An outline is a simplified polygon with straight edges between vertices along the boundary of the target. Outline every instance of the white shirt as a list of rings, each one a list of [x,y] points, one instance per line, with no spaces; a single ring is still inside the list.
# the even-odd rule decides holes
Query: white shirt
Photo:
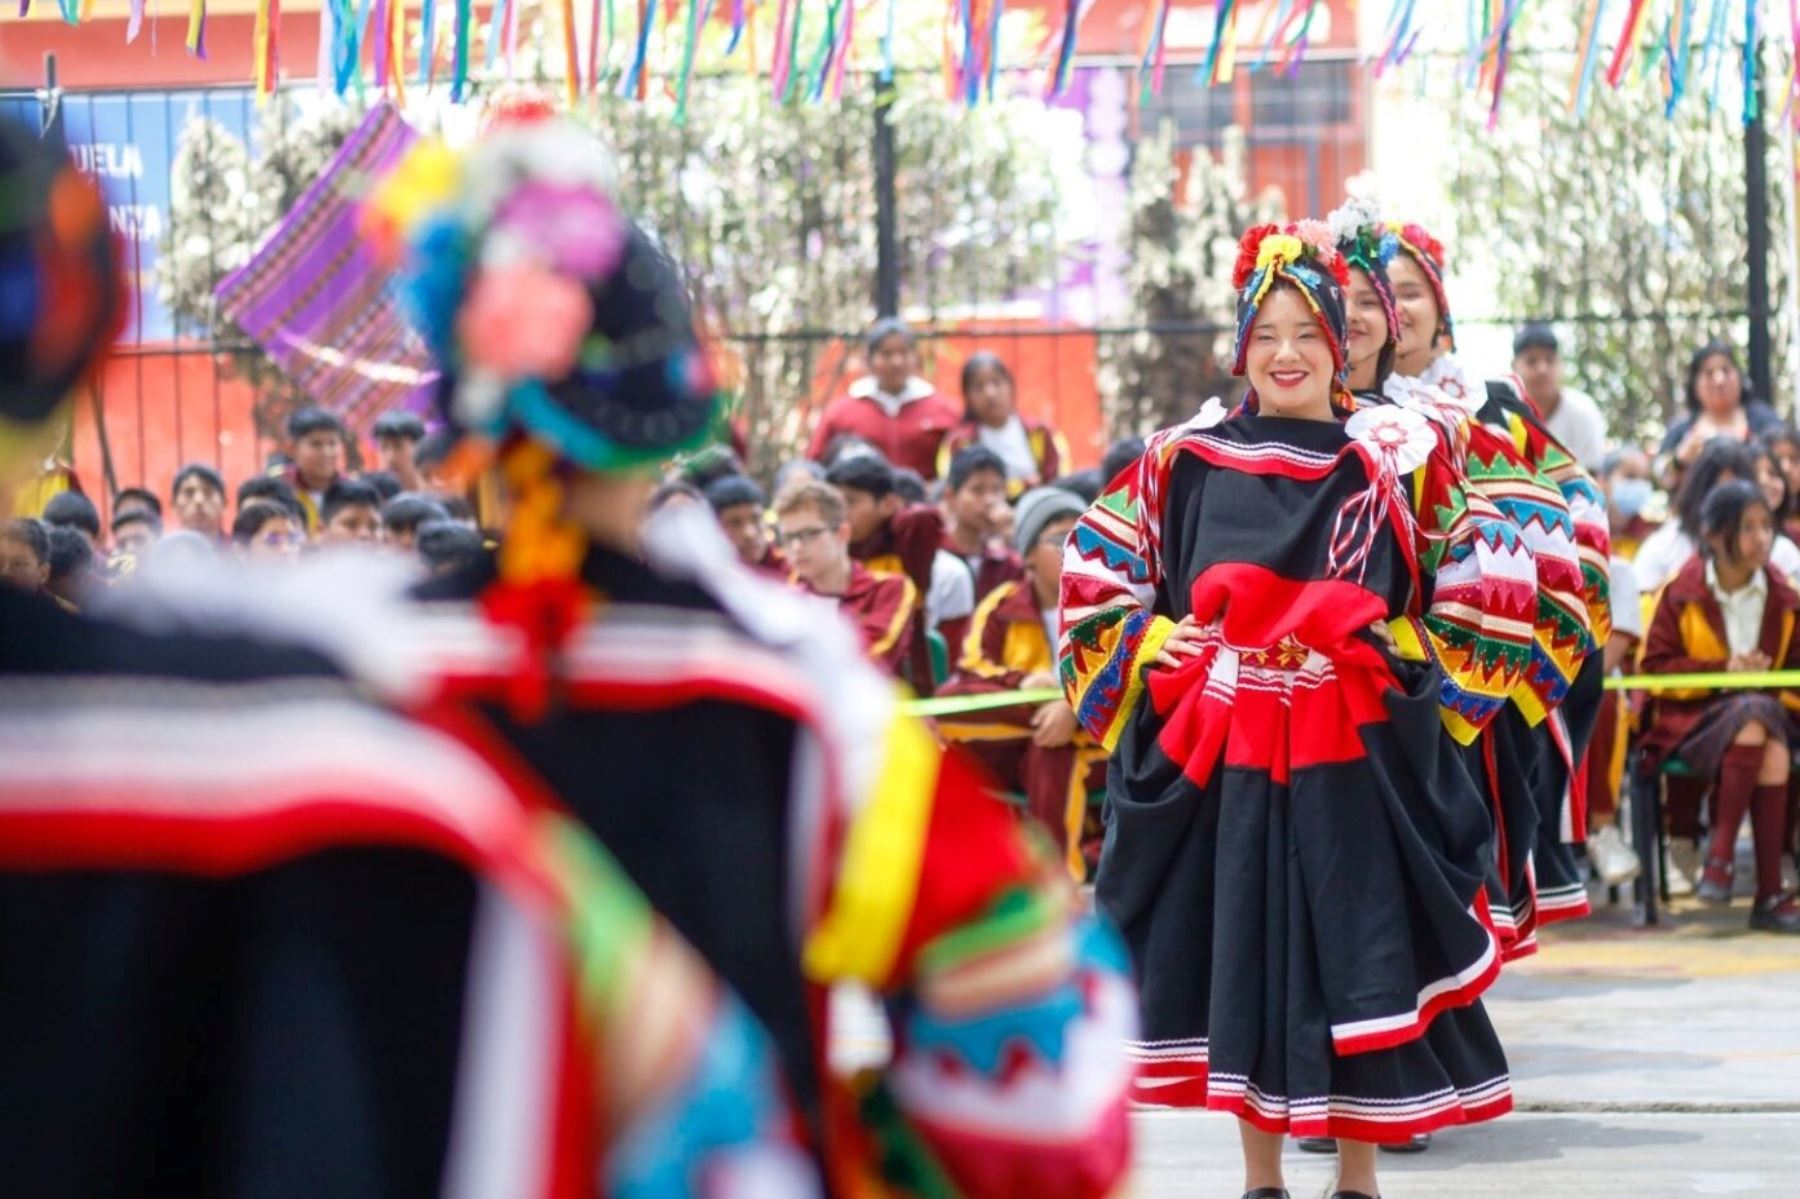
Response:
[[[1564,387],[1556,412],[1545,419],[1548,430],[1582,466],[1591,472],[1598,473],[1606,453],[1607,431],[1606,421],[1596,402],[1584,392]]]
[[[1060,625],[1060,609],[1055,608],[1041,610],[1041,617],[1051,651],[1053,662],[1052,670],[1056,669],[1054,661],[1059,649]]]
[[[1721,610],[1725,625],[1727,645],[1732,655],[1744,654],[1758,649],[1768,595],[1767,574],[1763,571],[1756,572],[1747,584],[1736,591],[1728,592],[1721,587],[1714,564],[1709,561],[1706,567],[1706,582]]]
[[[971,616],[975,608],[974,581],[969,569],[958,556],[941,549],[936,552],[932,566],[930,589],[925,601],[926,619],[929,627],[935,628],[945,621]]]
[[[1610,596],[1613,632],[1641,641],[1643,635],[1641,593],[1633,563],[1617,556],[1612,556],[1609,568]]]
[[[1671,519],[1645,539],[1633,564],[1642,593],[1654,594],[1667,584],[1695,556],[1696,548],[1692,540],[1681,531],[1677,522]],[[1800,586],[1800,547],[1787,537],[1777,534],[1772,548],[1770,562],[1788,581]]]
[[[978,426],[977,439],[979,444],[997,454],[1005,464],[1010,479],[1035,479],[1038,475],[1038,464],[1032,450],[1028,433],[1021,418],[1015,413],[1004,426],[997,429],[982,425]]]
[[[873,399],[890,418],[895,418],[905,406],[935,394],[935,387],[925,379],[915,376],[909,378],[902,392],[896,395],[880,389],[874,376],[870,375],[854,381],[849,390],[850,396]]]

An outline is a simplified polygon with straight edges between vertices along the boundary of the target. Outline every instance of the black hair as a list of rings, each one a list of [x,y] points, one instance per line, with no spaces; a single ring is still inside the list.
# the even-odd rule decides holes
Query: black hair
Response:
[[[469,501],[461,495],[435,495],[430,497],[443,508],[449,519],[458,522],[475,523],[475,511]]]
[[[346,436],[343,424],[335,415],[322,408],[310,406],[296,410],[289,416],[286,427],[289,441],[297,441],[314,433],[327,431],[335,433],[342,439]]]
[[[196,477],[224,498],[227,493],[224,481],[220,474],[210,466],[200,463],[189,463],[181,468],[176,474],[171,485],[171,498],[178,493],[187,479]]]
[[[99,514],[93,502],[81,493],[73,491],[62,491],[49,500],[42,513],[43,522],[52,527],[67,527],[86,531],[93,538],[98,538],[101,530]]]
[[[704,502],[705,497],[701,491],[692,484],[682,479],[671,479],[660,483],[652,493],[648,502],[647,511],[654,514],[679,497],[684,497],[697,503]]]
[[[1697,542],[1701,539],[1702,509],[1708,494],[1718,485],[1721,477],[1728,474],[1754,485],[1756,477],[1756,459],[1745,444],[1716,438],[1707,444],[1693,464],[1686,470],[1674,504],[1680,530]]]
[[[1126,437],[1115,441],[1109,446],[1100,466],[1101,486],[1106,488],[1121,473],[1143,456],[1146,448],[1145,440],[1137,437]]]
[[[402,483],[393,473],[386,471],[367,471],[360,476],[360,480],[375,490],[382,504],[398,495],[404,490]]]
[[[828,443],[822,459],[823,466],[828,470],[848,457],[867,456],[875,457],[885,462],[887,457],[871,442],[862,436],[852,433],[845,433],[835,437]]]
[[[74,527],[63,525],[52,525],[47,528],[48,551],[47,560],[50,570],[50,583],[53,584],[83,574],[91,568],[95,556],[92,546]]]
[[[237,506],[240,511],[247,505],[258,502],[270,502],[286,510],[293,517],[304,520],[305,511],[293,487],[286,480],[276,476],[265,475],[253,477],[243,482],[238,489]]]
[[[449,519],[428,520],[417,527],[415,548],[433,572],[449,569],[458,569],[480,559],[484,551],[484,544],[480,533]]]
[[[1685,376],[1684,393],[1686,409],[1691,414],[1699,414],[1700,404],[1697,392],[1697,383],[1702,367],[1707,360],[1716,356],[1723,356],[1729,361],[1740,382],[1740,403],[1746,405],[1753,399],[1753,392],[1749,378],[1744,373],[1733,346],[1721,339],[1713,339],[1698,348],[1690,359]]]
[[[121,528],[132,523],[142,523],[148,525],[157,536],[161,535],[163,527],[162,519],[159,514],[145,508],[129,508],[121,512],[115,512],[111,522],[111,530],[116,535]]]
[[[1082,498],[1091,506],[1097,500],[1105,483],[1099,468],[1088,468],[1065,475],[1057,480],[1055,485],[1070,491]]]
[[[894,467],[878,455],[855,455],[836,462],[827,472],[826,481],[841,491],[852,490],[868,495],[878,501],[897,491]]]
[[[427,433],[425,423],[419,415],[411,411],[393,410],[382,413],[373,424],[372,436],[377,440],[401,438],[417,443],[423,440]]]
[[[883,342],[894,336],[899,336],[905,339],[909,347],[916,347],[917,341],[916,334],[906,322],[897,317],[880,318],[870,327],[865,337],[865,351],[872,356]]]
[[[948,489],[953,492],[962,490],[974,475],[984,471],[997,473],[1003,482],[1007,479],[1006,463],[996,452],[984,446],[976,445],[963,449],[952,459],[946,480]]]
[[[415,464],[422,470],[434,469],[447,460],[458,441],[458,434],[446,425],[428,434],[416,449],[414,457]]]
[[[974,420],[974,415],[968,399],[976,373],[982,370],[996,371],[1012,386],[1016,386],[1013,374],[1000,357],[989,351],[978,351],[967,359],[962,369],[960,379],[960,390],[964,400],[964,420]]]
[[[1729,563],[1737,560],[1737,541],[1745,514],[1753,506],[1769,511],[1767,501],[1755,483],[1736,480],[1718,485],[1707,494],[1701,507],[1700,519],[1701,537],[1697,539],[1700,551],[1707,559],[1714,556],[1713,537],[1723,538],[1726,546],[1725,558]]]
[[[113,498],[113,507],[115,512],[133,502],[140,504],[160,520],[164,512],[162,501],[156,494],[145,488],[139,487],[127,487],[116,492]]]
[[[41,521],[30,518],[15,518],[7,522],[0,531],[5,537],[28,546],[39,564],[47,564],[50,559],[50,541],[49,530]]]
[[[232,525],[231,534],[233,541],[241,545],[247,545],[271,520],[284,519],[297,524],[303,523],[300,516],[275,500],[258,499],[240,506]]]
[[[893,469],[894,490],[907,505],[916,505],[928,502],[930,495],[922,475],[917,471],[909,467],[902,467]]]
[[[704,491],[705,501],[717,515],[727,509],[747,505],[753,505],[760,509],[766,507],[767,501],[765,493],[754,481],[742,475],[729,475],[714,481]]]
[[[1554,331],[1548,324],[1540,322],[1532,322],[1524,325],[1517,332],[1513,340],[1513,354],[1515,358],[1528,350],[1537,349],[1547,350],[1554,354],[1560,354],[1559,341]]]
[[[743,464],[735,452],[728,445],[716,444],[697,451],[681,466],[680,477],[705,494],[715,482],[725,478],[744,475],[745,471]]]
[[[329,524],[340,511],[351,507],[366,507],[378,512],[384,506],[379,492],[364,479],[340,479],[333,482],[325,491],[320,510],[320,524]]]
[[[429,521],[451,519],[444,505],[432,498],[416,493],[403,493],[383,504],[380,511],[383,527],[390,532],[415,533],[418,528]]]

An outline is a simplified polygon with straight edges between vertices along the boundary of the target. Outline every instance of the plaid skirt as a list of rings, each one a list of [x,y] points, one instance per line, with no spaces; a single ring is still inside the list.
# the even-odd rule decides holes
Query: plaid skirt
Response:
[[[1677,746],[1672,755],[1703,778],[1715,777],[1726,752],[1747,725],[1760,722],[1775,737],[1788,744],[1792,743],[1795,729],[1782,705],[1773,695],[1755,692],[1739,692],[1722,696],[1713,701],[1699,721]]]

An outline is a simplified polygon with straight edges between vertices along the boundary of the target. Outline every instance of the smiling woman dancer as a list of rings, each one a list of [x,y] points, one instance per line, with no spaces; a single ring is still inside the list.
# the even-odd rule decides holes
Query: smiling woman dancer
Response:
[[[1190,424],[1162,433],[1074,529],[1063,577],[1062,679],[1086,728],[1115,751],[1108,779],[1108,829],[1097,881],[1098,903],[1125,931],[1143,987],[1140,1102],[1228,1111],[1239,1117],[1248,1197],[1282,1197],[1282,1133],[1340,1138],[1338,1199],[1378,1196],[1374,1146],[1442,1126],[1494,1118],[1512,1106],[1504,1056],[1478,998],[1499,970],[1498,947],[1481,902],[1489,819],[1439,719],[1444,666],[1396,652],[1420,644],[1426,598],[1413,486],[1439,440],[1423,416],[1391,406],[1355,414],[1344,384],[1344,265],[1323,225],[1253,228],[1239,246],[1236,372],[1251,381],[1244,411],[1231,417],[1214,401]]]

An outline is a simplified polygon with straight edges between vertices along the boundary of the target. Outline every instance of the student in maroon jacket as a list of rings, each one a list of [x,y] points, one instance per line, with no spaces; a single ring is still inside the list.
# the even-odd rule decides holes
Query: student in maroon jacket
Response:
[[[790,564],[770,532],[765,494],[754,481],[740,474],[730,474],[714,480],[703,490],[706,500],[722,530],[744,564],[785,581],[790,576]]]
[[[928,482],[938,478],[938,451],[945,436],[962,418],[952,401],[938,394],[931,383],[917,375],[919,363],[915,336],[907,325],[893,317],[875,323],[866,339],[866,352],[871,374],[856,381],[846,394],[831,403],[815,428],[807,457],[824,462],[835,441],[849,435],[868,441],[895,467],[914,469]]]
[[[1023,577],[1022,561],[1005,539],[1013,523],[1013,513],[1007,502],[1006,465],[993,450],[974,445],[957,454],[949,464],[942,504],[946,524],[941,548],[961,560],[974,578],[974,600],[977,605],[1002,584]]]
[[[939,473],[945,473],[957,453],[976,445],[995,451],[1004,463],[1007,496],[1014,499],[1028,489],[1053,482],[1069,469],[1070,451],[1065,438],[1047,423],[1024,416],[1018,411],[1013,377],[1001,358],[985,350],[972,355],[965,364],[960,379],[965,408],[963,420],[945,439],[939,453]]]
[[[807,592],[837,600],[840,609],[857,626],[870,659],[896,675],[906,663],[912,644],[918,595],[905,575],[877,575],[850,556],[850,530],[843,497],[828,484],[806,483],[787,490],[777,501],[778,538],[792,563],[794,580]]]

